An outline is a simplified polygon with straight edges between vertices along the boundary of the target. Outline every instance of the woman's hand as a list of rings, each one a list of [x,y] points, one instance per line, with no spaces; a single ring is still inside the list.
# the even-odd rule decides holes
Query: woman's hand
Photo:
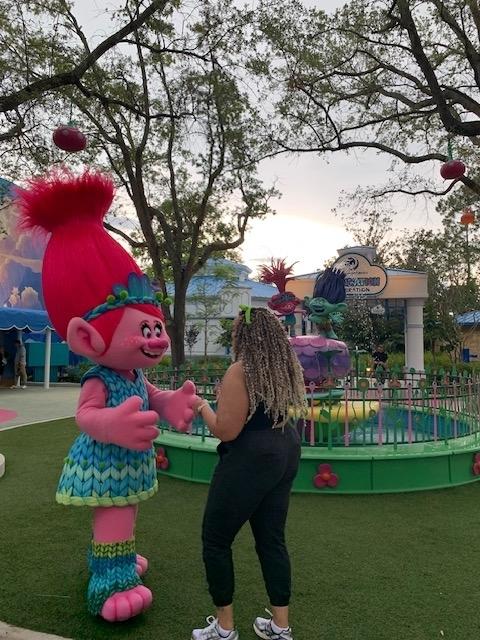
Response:
[[[192,408],[195,414],[197,415],[200,407],[203,405],[205,405],[206,401],[202,397],[196,396],[195,400],[192,406]]]

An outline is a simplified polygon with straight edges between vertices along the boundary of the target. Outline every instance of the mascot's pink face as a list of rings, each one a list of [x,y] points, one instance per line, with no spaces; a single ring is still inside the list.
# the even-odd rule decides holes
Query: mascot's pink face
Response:
[[[98,363],[111,368],[118,369],[147,368],[158,364],[171,344],[164,325],[160,318],[140,311],[134,307],[126,307],[125,311],[119,324],[114,333],[109,347],[106,352],[94,359]]]

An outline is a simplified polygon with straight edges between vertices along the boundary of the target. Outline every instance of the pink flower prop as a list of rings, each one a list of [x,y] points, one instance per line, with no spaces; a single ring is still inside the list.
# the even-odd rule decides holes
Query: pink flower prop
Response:
[[[334,488],[338,485],[339,481],[339,476],[332,472],[331,464],[320,464],[318,468],[317,473],[314,477],[313,482],[314,486],[319,489],[327,487]]]
[[[169,461],[166,455],[165,451],[163,447],[160,447],[156,449],[156,465],[157,469],[166,470],[169,468]]]
[[[474,461],[472,469],[472,473],[477,476],[480,475],[480,452],[475,454],[474,455]]]

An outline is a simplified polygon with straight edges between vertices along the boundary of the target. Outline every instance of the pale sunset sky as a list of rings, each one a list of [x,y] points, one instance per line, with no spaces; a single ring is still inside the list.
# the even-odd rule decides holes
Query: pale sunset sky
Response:
[[[286,258],[289,263],[299,261],[295,268],[295,275],[321,269],[325,260],[336,255],[336,249],[354,244],[352,237],[346,231],[341,219],[332,213],[342,191],[352,192],[359,185],[383,184],[387,182],[391,158],[371,151],[364,152],[358,151],[349,155],[341,153],[324,156],[309,154],[298,156],[285,156],[261,162],[258,173],[266,185],[274,184],[282,194],[281,198],[271,203],[277,214],[260,221],[254,221],[241,248],[243,262],[255,271],[258,265],[269,261],[270,257]],[[86,33],[93,37],[111,33],[112,29],[104,12],[107,7],[116,6],[116,0],[75,0],[75,12]],[[408,226],[434,227],[439,223],[434,203],[427,205],[406,197],[396,203],[398,210],[394,226],[399,230]],[[344,0],[303,0],[305,5],[331,11],[344,4]],[[421,171],[431,176],[434,183],[438,180],[438,166],[432,164]]]

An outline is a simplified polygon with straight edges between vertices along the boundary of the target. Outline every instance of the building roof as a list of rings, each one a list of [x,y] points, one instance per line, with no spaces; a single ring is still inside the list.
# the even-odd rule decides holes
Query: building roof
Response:
[[[466,325],[473,325],[480,324],[480,311],[470,311],[456,316],[456,320],[457,324],[465,326]]]
[[[206,266],[207,270],[215,267],[216,266],[224,266],[232,268],[235,272],[249,274],[253,271],[248,266],[243,264],[226,259],[221,258],[219,259],[214,259],[209,259]]]
[[[21,330],[28,329],[33,332],[38,332],[43,331],[47,328],[54,329],[49,318],[47,312],[43,310],[6,307],[0,307],[0,330],[4,330],[17,329]]]
[[[387,276],[397,274],[419,275],[423,275],[427,272],[423,271],[402,269],[397,269],[382,267],[382,265],[375,265],[375,264],[371,266],[379,266],[385,269]],[[324,270],[320,270],[310,273],[297,275],[292,277],[292,279],[297,280],[303,280],[316,279]]]
[[[250,294],[252,298],[267,300],[279,292],[277,287],[263,282],[258,282],[247,277],[252,271],[247,265],[224,259],[213,259],[207,261],[206,267],[197,275],[193,276],[188,286],[187,293],[187,298],[197,295],[217,296],[225,285],[225,279],[210,274],[216,266],[231,267],[238,279],[231,283],[231,286],[240,289],[250,289]],[[175,289],[173,283],[167,283],[167,291],[169,295],[175,295]]]
[[[252,298],[259,298],[268,299],[277,294],[279,290],[274,286],[268,284],[247,279],[243,284],[249,287],[251,291]]]
[[[219,294],[225,285],[225,280],[214,276],[194,276],[190,282],[187,289],[187,298],[196,295],[215,296]],[[249,288],[245,280],[232,283],[231,286],[238,288]],[[169,295],[175,295],[175,292],[173,283],[167,283],[167,291]]]
[[[15,184],[3,178],[0,178],[0,202],[7,198],[11,198],[13,195],[13,189],[15,188]]]
[[[211,268],[217,265],[232,267],[239,279],[231,283],[231,286],[240,289],[248,289],[252,298],[263,299],[269,299],[278,292],[276,287],[265,283],[254,281],[245,276],[252,272],[248,266],[233,262],[229,260],[213,260],[207,262],[207,269]],[[187,291],[187,298],[192,296],[204,294],[208,296],[214,296],[219,294],[225,285],[225,279],[217,277],[213,275],[195,275],[190,282]],[[167,285],[167,291],[170,296],[175,294],[173,282]]]

